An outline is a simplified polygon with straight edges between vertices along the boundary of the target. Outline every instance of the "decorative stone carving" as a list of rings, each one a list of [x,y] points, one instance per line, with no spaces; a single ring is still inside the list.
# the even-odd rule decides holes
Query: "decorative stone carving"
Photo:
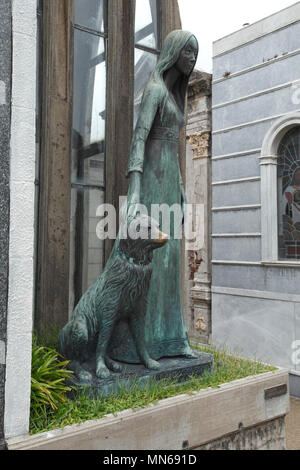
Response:
[[[209,158],[210,157],[211,135],[211,131],[201,131],[190,135],[187,137],[189,141],[193,151],[193,159],[205,158]]]
[[[195,329],[200,332],[205,333],[206,333],[208,328],[207,327],[207,323],[204,316],[205,315],[201,315],[196,319],[195,324]]]
[[[211,96],[212,75],[207,73],[198,71],[199,70],[194,70],[191,77],[189,84],[188,97],[190,103],[193,98],[197,101],[204,96]]]

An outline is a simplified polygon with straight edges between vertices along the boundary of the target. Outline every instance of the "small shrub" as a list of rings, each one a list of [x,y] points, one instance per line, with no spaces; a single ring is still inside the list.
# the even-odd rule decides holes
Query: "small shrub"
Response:
[[[32,356],[31,394],[31,416],[36,419],[41,413],[44,414],[49,409],[55,410],[63,403],[67,401],[66,393],[72,389],[66,385],[66,380],[71,377],[72,372],[66,369],[66,367],[69,361],[61,361],[60,357],[56,350],[46,347],[38,345],[35,337],[33,341]]]

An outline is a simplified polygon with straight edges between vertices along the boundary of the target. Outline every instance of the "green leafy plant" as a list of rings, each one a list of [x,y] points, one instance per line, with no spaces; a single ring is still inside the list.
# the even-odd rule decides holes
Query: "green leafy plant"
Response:
[[[63,361],[56,350],[46,347],[38,345],[35,337],[33,341],[32,356],[31,394],[31,416],[36,419],[40,414],[44,414],[48,410],[56,410],[63,403],[67,401],[66,393],[72,389],[66,385],[66,379],[70,379],[72,372],[66,369],[66,367],[69,361]]]

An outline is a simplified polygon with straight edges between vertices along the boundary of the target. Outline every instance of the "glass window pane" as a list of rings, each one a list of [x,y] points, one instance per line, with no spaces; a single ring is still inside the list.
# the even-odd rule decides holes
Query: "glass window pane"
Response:
[[[72,183],[94,183],[100,185],[104,184],[104,172],[105,126],[106,86],[105,39],[101,37],[78,30],[74,31],[74,70],[73,93],[73,144],[72,167]]]
[[[154,54],[150,53],[144,51],[139,49],[135,49],[135,78],[134,101],[134,126],[135,126],[139,113],[142,96],[146,85],[149,79],[151,74],[155,67],[157,62],[158,56]]]
[[[279,259],[289,259],[300,260],[300,127],[295,127],[288,132],[284,137],[280,145],[278,155],[278,212],[279,218],[278,222],[279,228]]]
[[[100,32],[104,32],[104,0],[75,0],[74,10],[75,10],[74,16],[74,20],[75,24],[78,24]]]
[[[157,32],[157,4],[156,0],[138,0],[136,3],[135,31],[135,40],[136,44],[144,45],[155,49],[158,47]]]
[[[103,271],[104,259],[104,241],[98,238],[96,232],[96,227],[100,220],[95,214],[99,205],[104,203],[104,192],[94,189],[81,189],[73,188],[71,192],[71,241],[70,246],[71,250],[70,263],[70,285],[69,310],[71,313],[84,292],[93,284]]]

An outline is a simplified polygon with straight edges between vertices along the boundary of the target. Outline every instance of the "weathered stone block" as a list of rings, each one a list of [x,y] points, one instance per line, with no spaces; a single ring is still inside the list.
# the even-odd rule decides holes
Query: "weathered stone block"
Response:
[[[281,417],[272,421],[261,424],[258,426],[243,430],[209,443],[200,447],[195,450],[273,450],[286,450],[285,425],[285,417]]]

